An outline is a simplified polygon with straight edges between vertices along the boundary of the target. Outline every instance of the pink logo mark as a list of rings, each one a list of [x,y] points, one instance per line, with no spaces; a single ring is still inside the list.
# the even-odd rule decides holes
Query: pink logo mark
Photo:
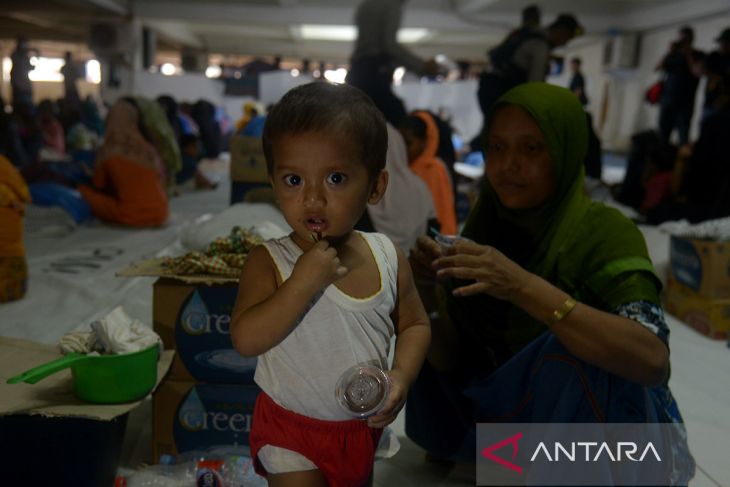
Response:
[[[522,474],[523,468],[511,462],[493,454],[494,451],[498,450],[507,445],[511,444],[513,448],[512,453],[512,460],[515,460],[518,450],[518,441],[523,437],[523,433],[521,432],[513,436],[505,439],[486,448],[481,452],[482,456],[493,461],[498,463],[503,466],[520,474]]]

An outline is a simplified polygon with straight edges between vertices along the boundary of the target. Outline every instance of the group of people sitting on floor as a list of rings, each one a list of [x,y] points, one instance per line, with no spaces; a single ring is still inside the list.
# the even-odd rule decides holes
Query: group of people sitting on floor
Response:
[[[151,227],[163,225],[169,216],[168,195],[176,193],[178,186],[192,180],[197,188],[213,188],[217,186],[197,168],[201,157],[216,158],[225,148],[231,127],[212,104],[203,100],[192,105],[178,104],[170,96],[162,96],[155,100],[139,97],[123,97],[110,106],[104,122],[95,99],[88,97],[82,102],[44,100],[36,107],[26,99],[15,103],[11,113],[0,112],[0,220],[3,230],[0,240],[0,302],[23,297],[27,275],[23,246],[23,218],[25,205],[32,200],[38,204],[62,207],[77,222],[91,215],[109,223],[137,227]]]
[[[0,150],[22,174],[28,184],[47,182],[73,187],[80,186],[84,204],[90,205],[92,214],[105,221],[134,226],[160,225],[166,220],[166,194],[175,192],[175,187],[193,180],[197,188],[212,188],[216,185],[197,169],[201,157],[215,158],[224,150],[230,131],[223,130],[231,127],[212,103],[202,100],[194,104],[178,104],[171,96],[160,96],[156,101],[141,97],[124,97],[109,108],[106,122],[102,121],[98,105],[92,97],[75,104],[64,98],[57,101],[44,100],[37,107],[26,101],[16,103],[11,114],[0,114]],[[128,186],[109,172],[109,166],[122,164],[121,160],[156,169],[164,197],[160,199],[157,191],[149,193],[142,188],[138,179],[132,177],[133,186]],[[145,208],[156,208],[153,219],[148,213],[138,214],[140,200],[145,200]],[[126,178],[137,171],[124,171]]]
[[[703,121],[698,139],[693,143],[677,147],[663,141],[658,133],[652,130],[638,133],[632,137],[625,179],[613,189],[616,200],[637,210],[647,224],[658,224],[666,221],[686,219],[693,223],[730,216],[730,154],[727,150],[726,145],[730,132],[730,103],[724,105]]]

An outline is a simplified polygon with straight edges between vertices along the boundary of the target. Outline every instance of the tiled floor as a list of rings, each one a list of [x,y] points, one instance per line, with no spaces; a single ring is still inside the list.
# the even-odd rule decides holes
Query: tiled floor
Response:
[[[122,230],[100,226],[81,229],[70,235],[50,241],[29,243],[31,282],[29,293],[25,300],[0,306],[0,335],[31,339],[54,344],[59,336],[118,304],[124,304],[130,315],[142,318],[151,316],[151,278],[140,278],[127,280],[114,277],[114,271],[139,257],[155,255],[164,245],[173,248],[182,223],[190,220],[204,212],[217,212],[228,205],[228,185],[224,182],[216,191],[209,193],[189,193],[171,201],[173,220],[168,227],[155,232]],[[690,444],[699,466],[697,475],[691,483],[693,487],[730,486],[730,351],[724,343],[707,339],[671,317],[672,378],[670,384],[686,420]],[[469,468],[459,467],[450,470],[424,461],[424,452],[403,436],[403,418],[399,417],[392,427],[401,437],[401,450],[395,457],[376,463],[375,485],[382,487],[424,487],[474,485],[473,473]],[[130,418],[122,461],[125,467],[134,468],[150,456],[150,401],[135,411]],[[97,248],[109,246],[124,249],[123,253],[112,261],[100,263],[100,267],[71,277],[51,272],[55,261]],[[660,274],[666,269],[668,257],[668,237],[652,227],[644,230],[650,251]],[[611,167],[617,174],[622,170],[619,158]],[[49,320],[53,309],[53,322]]]

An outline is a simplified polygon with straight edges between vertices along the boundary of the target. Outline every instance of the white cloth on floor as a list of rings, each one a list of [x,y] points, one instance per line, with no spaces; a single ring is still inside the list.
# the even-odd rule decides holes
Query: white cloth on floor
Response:
[[[704,221],[697,224],[692,224],[686,220],[682,220],[662,223],[659,228],[663,231],[672,235],[698,239],[720,241],[730,241],[730,217]]]

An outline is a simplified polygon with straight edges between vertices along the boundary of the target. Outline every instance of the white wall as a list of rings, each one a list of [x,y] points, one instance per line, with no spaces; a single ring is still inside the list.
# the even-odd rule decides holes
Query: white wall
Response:
[[[406,82],[394,87],[394,91],[403,101],[408,111],[420,109],[426,109],[437,113],[442,112],[446,119],[449,119],[456,132],[466,143],[479,133],[482,123],[482,116],[477,99],[478,80],[461,80],[446,83],[423,83],[416,81]]]
[[[289,71],[281,70],[261,73],[259,77],[259,98],[264,107],[277,102],[286,92],[295,87],[313,81],[312,75],[300,75],[296,77],[292,76]]]
[[[65,96],[63,82],[50,82],[32,81],[33,101],[37,103],[44,99],[56,100]],[[88,95],[99,96],[99,85],[93,84],[83,80],[77,80],[77,87],[79,94],[82,99]],[[0,94],[4,100],[8,103],[12,101],[11,88],[9,79],[0,81]]]
[[[135,81],[135,94],[154,99],[161,95],[169,95],[181,102],[194,102],[204,98],[215,105],[220,105],[223,99],[224,86],[222,81],[208,78],[201,74],[186,74],[174,76],[165,76],[158,73],[152,73],[141,71],[136,74]]]
[[[205,99],[217,106],[221,106],[235,123],[242,115],[242,108],[244,103],[255,99],[247,96],[224,96],[224,86],[222,81],[215,79],[210,79],[201,74],[187,74],[171,76],[166,76],[159,73],[151,73],[141,70],[132,73],[127,70],[123,70],[122,77],[122,86],[118,89],[113,89],[103,86],[103,95],[105,102],[112,103],[121,96],[133,95],[149,97],[153,99],[161,95],[170,95],[179,102],[194,102],[200,99]],[[259,80],[260,101],[264,106],[277,101],[290,89],[313,80],[312,76],[304,75],[292,77],[289,71],[273,71],[266,73],[262,73]]]
[[[119,89],[112,89],[105,85],[106,81],[102,82],[102,95],[105,102],[112,103],[121,96],[143,96],[153,99],[161,95],[169,95],[181,102],[194,102],[201,99],[205,99],[216,105],[222,104],[224,87],[221,81],[208,78],[201,74],[187,74],[170,76],[139,70],[133,73],[124,69],[122,73],[122,84]]]

